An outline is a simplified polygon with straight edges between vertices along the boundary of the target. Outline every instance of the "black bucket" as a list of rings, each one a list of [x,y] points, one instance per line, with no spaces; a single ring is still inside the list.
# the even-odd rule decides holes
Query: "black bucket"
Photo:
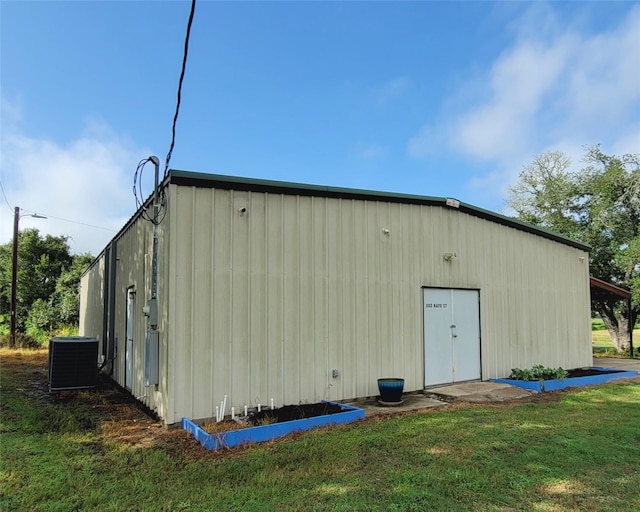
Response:
[[[377,380],[380,394],[380,401],[390,403],[402,401],[402,396],[404,385],[404,379],[400,378],[382,378]]]

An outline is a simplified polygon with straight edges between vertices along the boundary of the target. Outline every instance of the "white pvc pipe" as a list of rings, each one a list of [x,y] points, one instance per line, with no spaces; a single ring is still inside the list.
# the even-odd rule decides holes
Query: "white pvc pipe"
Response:
[[[274,400],[272,397],[270,400],[270,407],[272,411],[274,408]]]
[[[257,406],[257,411],[260,412],[261,412],[261,405],[259,402]]]
[[[215,407],[216,413],[216,422],[219,422],[220,421],[219,416],[219,407],[217,406]]]
[[[232,420],[235,420],[235,407],[231,407],[231,416]]]
[[[248,406],[246,405],[244,405],[244,416],[247,417],[248,415]]]

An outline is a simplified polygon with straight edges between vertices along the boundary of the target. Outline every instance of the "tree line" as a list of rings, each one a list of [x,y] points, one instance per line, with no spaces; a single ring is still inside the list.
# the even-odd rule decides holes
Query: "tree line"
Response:
[[[79,287],[80,277],[94,258],[89,254],[71,255],[67,236],[41,236],[37,229],[24,229],[18,234],[18,267],[16,293],[16,328],[17,346],[35,346],[44,345],[51,336],[61,335],[65,336],[77,334],[79,315]],[[12,262],[12,242],[0,246],[0,344],[8,345],[10,326]]]

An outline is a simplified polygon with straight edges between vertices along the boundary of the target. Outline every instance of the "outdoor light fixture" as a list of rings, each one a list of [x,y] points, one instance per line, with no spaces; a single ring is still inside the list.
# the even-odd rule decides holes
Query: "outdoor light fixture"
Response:
[[[16,314],[17,296],[16,291],[17,285],[18,263],[18,245],[19,223],[19,218],[28,216],[41,219],[46,219],[47,217],[33,213],[27,213],[20,216],[20,209],[17,205],[14,210],[14,225],[12,251],[12,275],[11,294],[10,317],[10,336],[9,345],[11,348],[15,348],[16,334]]]

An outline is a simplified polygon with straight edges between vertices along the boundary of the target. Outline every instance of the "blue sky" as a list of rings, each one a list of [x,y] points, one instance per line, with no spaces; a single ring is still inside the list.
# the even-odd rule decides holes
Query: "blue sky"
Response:
[[[606,153],[640,152],[640,4],[628,2],[224,2],[199,0],[196,8],[171,168],[317,184],[452,197],[492,210],[503,211],[507,188],[536,154],[552,149],[565,151],[579,168],[584,145],[600,144]],[[1,144],[0,175],[6,198],[0,198],[0,244],[11,240],[14,205],[49,217],[45,220],[22,217],[20,227],[37,227],[43,233],[67,235],[73,252],[99,252],[136,209],[131,185],[138,160],[155,153],[163,163],[168,149],[190,1],[128,1],[0,1],[1,57]]]

